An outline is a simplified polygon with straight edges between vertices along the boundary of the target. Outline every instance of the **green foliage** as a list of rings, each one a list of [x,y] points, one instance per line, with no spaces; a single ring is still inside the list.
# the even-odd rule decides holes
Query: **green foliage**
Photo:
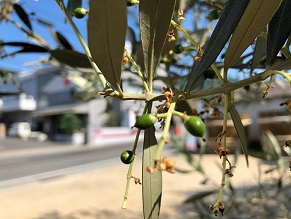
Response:
[[[140,4],[139,19],[140,17],[140,31],[143,51],[145,70],[145,75],[147,76],[149,84],[151,84],[154,77],[158,62],[160,58],[161,53],[166,40],[167,33],[169,29],[170,23],[172,16],[176,0],[169,0],[166,5],[163,0],[149,0],[147,1],[141,1]]]
[[[15,3],[13,6],[14,6],[15,11],[24,24],[32,31],[33,31],[30,21],[29,17],[25,10],[24,11],[23,7],[18,4]]]
[[[219,20],[207,44],[201,59],[198,63],[198,65],[194,67],[189,75],[189,80],[186,86],[186,90],[191,90],[191,88],[199,79],[215,60],[228,40],[235,28],[239,20],[248,4],[249,0],[240,0],[238,1],[234,0],[230,0],[226,4]]]
[[[267,25],[278,8],[282,0],[273,0],[271,3],[267,0],[258,0],[256,1],[250,1],[245,10],[236,27],[234,31],[231,39],[225,56],[224,67],[227,71],[239,58],[244,51],[245,51],[247,47],[252,44],[254,40]]]
[[[158,218],[160,213],[162,193],[162,174],[160,171],[156,171],[151,174],[150,175],[148,171],[148,167],[152,167],[155,166],[154,159],[155,154],[157,150],[157,140],[156,140],[154,127],[149,127],[151,128],[146,129],[144,135],[143,153],[142,176],[143,181],[142,185],[143,205],[143,213],[145,219],[151,219]]]
[[[291,9],[291,2],[287,0],[283,0],[283,1],[279,8],[274,15],[271,20],[268,27],[267,44],[267,62],[266,60],[267,65],[269,65],[273,64],[278,53],[281,49],[288,38],[290,34],[291,30],[291,23],[290,25],[291,15],[290,11]]]
[[[70,14],[72,14],[76,8],[81,8],[82,6],[82,0],[68,0],[66,8]]]
[[[113,87],[118,88],[120,84],[121,73],[121,69],[122,65],[121,62],[124,50],[125,34],[126,36],[127,25],[126,4],[121,0],[113,0],[109,1],[105,0],[96,0],[94,1],[90,1],[90,10],[88,22],[88,40],[90,51],[92,55],[93,59],[100,68],[104,73],[107,80]]]
[[[233,106],[235,105],[231,105],[230,107],[229,105],[229,111],[232,119],[234,123],[235,128],[239,138],[241,145],[242,148],[245,155],[246,161],[248,166],[249,165],[248,156],[248,154],[247,141],[244,129],[244,127],[240,118],[240,116],[235,107]]]
[[[68,134],[72,134],[77,131],[79,131],[82,127],[81,121],[75,114],[71,113],[66,113],[61,117],[60,124],[60,128],[64,133]]]
[[[72,67],[79,68],[90,68],[91,66],[90,62],[88,60],[87,56],[82,53],[71,50],[65,49],[59,50],[61,49],[54,49],[56,50],[51,50],[49,51],[52,56],[60,62],[64,64],[68,65]]]

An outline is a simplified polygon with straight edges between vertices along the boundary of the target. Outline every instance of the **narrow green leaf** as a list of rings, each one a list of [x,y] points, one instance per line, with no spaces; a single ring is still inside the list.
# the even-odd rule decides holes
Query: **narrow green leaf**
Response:
[[[68,0],[67,5],[67,10],[70,14],[73,13],[76,8],[78,8],[82,7],[82,0]]]
[[[33,31],[32,28],[29,18],[28,14],[25,11],[19,4],[15,3],[16,4],[13,4],[15,10],[17,15],[18,15],[18,16],[27,27],[32,31]]]
[[[267,43],[266,39],[262,37],[258,37],[256,41],[254,53],[251,66],[251,72],[258,66],[259,66],[262,60],[266,55]]]
[[[262,147],[267,159],[271,161],[274,161],[279,159],[282,154],[281,148],[278,142],[278,141],[271,131],[267,130],[263,133],[262,137],[263,141],[263,143]]]
[[[58,50],[50,50],[51,55],[60,62],[73,67],[87,68],[91,68],[91,65],[86,55],[82,53],[77,52],[72,50],[68,50],[64,49],[65,50],[56,49]]]
[[[181,173],[185,174],[190,173],[191,173],[195,170],[187,170],[182,168],[176,167],[175,166],[175,171]]]
[[[208,191],[203,191],[193,195],[189,197],[183,202],[184,204],[188,203],[192,203],[200,200],[208,196],[214,194],[212,193],[216,192],[216,190],[212,190]]]
[[[271,64],[272,69],[281,70],[287,70],[291,69],[291,58],[286,59],[282,58],[277,58],[272,64],[272,66]]]
[[[280,5],[282,0],[250,0],[250,1],[238,23],[232,37],[228,48],[225,57],[225,64],[224,66],[226,71],[238,60],[240,56],[254,40],[266,26],[273,16],[277,10]]]
[[[229,0],[226,5],[216,26],[212,34],[208,43],[207,44],[201,59],[198,64],[195,68],[193,67],[189,75],[189,79],[185,89],[188,90],[192,88],[193,84],[201,78],[203,74],[210,66],[215,60],[220,53],[224,46],[228,40],[245,9],[249,1],[250,0]]]
[[[267,160],[266,156],[264,152],[260,151],[259,152],[255,150],[249,150],[249,155],[256,158],[267,161]]]
[[[49,51],[45,48],[41,46],[34,44],[22,42],[2,42],[1,41],[0,46],[11,46],[22,47],[23,49],[18,51],[18,52],[22,51],[20,52],[47,52]]]
[[[72,50],[73,48],[72,46],[68,41],[62,34],[57,31],[55,32],[56,36],[56,40],[60,46],[64,48],[65,49]]]
[[[187,115],[189,115],[193,114],[193,110],[188,101],[186,100],[181,100],[177,102],[175,110],[182,112],[186,112]]]
[[[147,167],[154,167],[154,157],[157,150],[157,141],[155,135],[155,127],[150,128],[145,130],[144,136],[143,153],[142,164],[143,162],[142,173],[142,177],[143,181],[142,185],[143,203],[143,213],[145,219],[155,219],[159,217],[160,209],[161,205],[162,189],[162,173],[159,171],[155,171],[152,173],[147,172]]]
[[[246,136],[245,134],[244,127],[243,125],[239,114],[233,104],[229,106],[229,111],[232,119],[239,139],[242,147],[242,149],[245,155],[247,166],[249,166],[248,156],[248,152]]]
[[[151,82],[155,74],[155,72],[165,41],[167,37],[167,33],[169,29],[174,7],[176,0],[141,0],[140,2],[139,9],[141,38],[144,58],[145,67],[145,71],[149,81]]]
[[[91,52],[93,59],[99,67],[110,84],[116,88],[120,83],[122,63],[122,59],[124,50],[126,33],[127,29],[127,25],[126,2],[119,0],[95,0],[90,2],[90,9],[88,21],[88,41]]]
[[[279,8],[271,20],[269,24],[268,30],[267,41],[267,59],[266,64],[269,65],[273,64],[278,53],[288,38],[290,34],[291,30],[291,1],[289,0],[283,0],[283,1]]]

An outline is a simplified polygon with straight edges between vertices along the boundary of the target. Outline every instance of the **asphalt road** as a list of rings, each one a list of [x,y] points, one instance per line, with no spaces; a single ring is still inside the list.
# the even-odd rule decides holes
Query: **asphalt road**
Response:
[[[120,154],[123,150],[130,149],[126,143],[122,145],[97,148],[83,146],[74,150],[66,149],[58,152],[45,154],[36,154],[32,155],[26,154],[22,156],[9,157],[0,159],[0,187],[10,186],[27,182],[38,180],[46,180],[52,178],[58,177],[72,173],[89,169],[96,168],[100,165],[105,165],[109,162],[120,162],[119,158]],[[141,146],[139,146],[137,152],[141,152]]]

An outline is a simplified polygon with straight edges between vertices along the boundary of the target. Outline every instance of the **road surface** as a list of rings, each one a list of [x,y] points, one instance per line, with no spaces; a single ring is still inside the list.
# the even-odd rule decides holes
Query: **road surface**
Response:
[[[10,156],[5,157],[5,151],[2,151],[2,158],[0,155],[0,187],[9,186],[37,180],[44,180],[61,176],[76,172],[95,168],[101,165],[105,165],[109,162],[120,162],[119,157],[122,151],[130,148],[127,143],[122,145],[114,146],[111,145],[107,147],[98,148],[83,146],[76,147],[68,146],[62,146],[62,150],[51,152],[49,149],[46,154],[44,150],[42,153],[24,153],[13,157],[13,151],[9,150]],[[137,154],[141,151],[141,145],[138,146]],[[26,149],[21,149],[25,152]],[[14,151],[19,152],[19,149]]]

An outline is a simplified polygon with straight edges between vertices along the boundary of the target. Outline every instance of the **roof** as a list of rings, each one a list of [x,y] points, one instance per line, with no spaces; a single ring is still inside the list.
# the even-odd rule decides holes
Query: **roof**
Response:
[[[70,112],[72,113],[81,114],[87,114],[88,112],[88,104],[86,103],[82,103],[84,104],[70,104],[59,106],[46,107],[42,109],[36,111],[32,113],[32,116],[35,117],[47,116],[54,115],[58,115]]]

